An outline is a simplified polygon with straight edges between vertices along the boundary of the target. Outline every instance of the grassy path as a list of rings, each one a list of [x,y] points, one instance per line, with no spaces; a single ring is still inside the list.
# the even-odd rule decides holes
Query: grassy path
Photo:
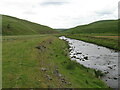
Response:
[[[83,66],[77,63],[70,60],[68,56],[68,47],[67,43],[63,41],[58,39],[57,37],[46,35],[42,36],[38,35],[34,36],[7,36],[3,37],[3,84],[3,88],[49,88],[87,88],[105,88],[107,87],[100,79],[96,78],[94,71],[94,70],[86,68]]]

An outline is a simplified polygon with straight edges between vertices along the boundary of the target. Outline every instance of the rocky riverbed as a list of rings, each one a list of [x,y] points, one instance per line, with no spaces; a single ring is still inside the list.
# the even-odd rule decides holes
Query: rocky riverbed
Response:
[[[120,76],[118,73],[118,63],[120,64],[118,61],[118,52],[115,51],[104,47],[89,43],[88,43],[78,40],[67,38],[63,36],[60,36],[62,37],[58,37],[61,39],[67,41],[70,47],[69,49],[70,53],[69,51],[69,55],[71,59],[71,60],[75,60],[79,63],[87,67],[92,68],[97,70],[101,70],[104,74],[105,72],[105,76],[101,78],[102,80],[108,84],[108,86],[112,87],[113,88],[118,88],[118,79]]]

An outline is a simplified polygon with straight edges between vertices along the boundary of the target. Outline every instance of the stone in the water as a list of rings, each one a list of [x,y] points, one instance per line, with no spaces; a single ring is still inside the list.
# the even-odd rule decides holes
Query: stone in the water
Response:
[[[85,61],[83,58],[82,61]]]
[[[85,55],[84,59],[88,60],[88,57],[86,56]]]
[[[106,74],[110,73],[108,72],[108,71],[104,73]]]
[[[76,59],[81,59],[77,57]]]
[[[81,52],[77,52],[76,54],[83,54]]]
[[[109,76],[108,79],[111,79]]]
[[[101,57],[96,57],[96,59],[99,59]]]
[[[76,56],[72,56],[71,58],[76,58]]]
[[[114,77],[115,80],[118,80],[116,79],[118,78]]]
[[[112,67],[108,66],[108,68],[112,69]]]
[[[113,66],[116,67],[116,65]]]

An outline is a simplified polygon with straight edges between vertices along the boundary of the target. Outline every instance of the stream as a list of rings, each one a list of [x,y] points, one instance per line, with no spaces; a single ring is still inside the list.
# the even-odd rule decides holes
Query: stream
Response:
[[[118,88],[118,77],[120,77],[120,75],[118,75],[118,63],[120,64],[120,62],[118,62],[118,56],[118,52],[115,51],[111,49],[104,47],[89,43],[87,43],[83,41],[67,38],[65,36],[61,36],[61,37],[58,38],[66,41],[67,41],[70,47],[69,49],[70,53],[69,51],[69,55],[71,59],[71,60],[75,60],[79,63],[85,66],[86,67],[92,68],[97,70],[101,70],[106,75],[103,77],[100,78],[110,87],[113,88]]]

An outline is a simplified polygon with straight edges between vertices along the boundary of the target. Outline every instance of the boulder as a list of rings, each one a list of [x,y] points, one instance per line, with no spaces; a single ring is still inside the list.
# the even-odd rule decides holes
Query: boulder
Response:
[[[77,52],[76,54],[83,54],[81,52]]]
[[[84,59],[87,60],[88,60],[88,56],[85,56]]]
[[[114,77],[115,80],[118,80],[116,79],[118,78]]]

